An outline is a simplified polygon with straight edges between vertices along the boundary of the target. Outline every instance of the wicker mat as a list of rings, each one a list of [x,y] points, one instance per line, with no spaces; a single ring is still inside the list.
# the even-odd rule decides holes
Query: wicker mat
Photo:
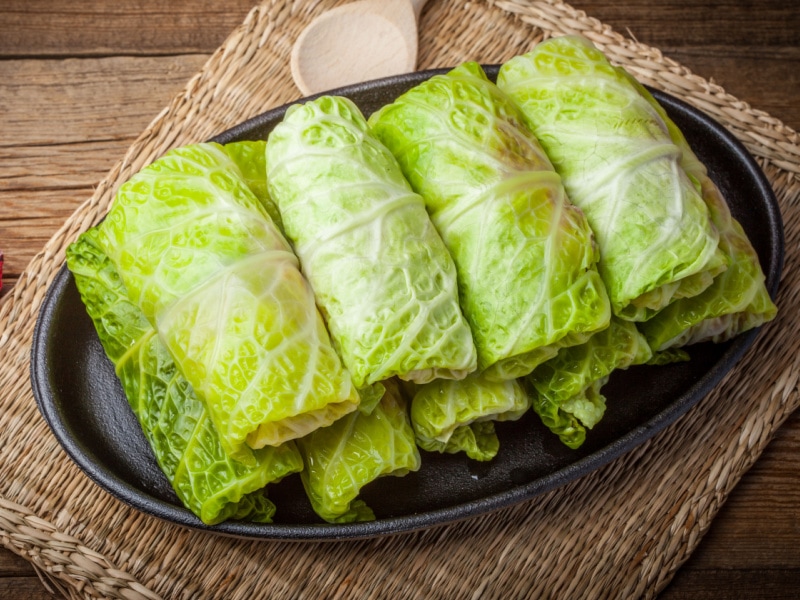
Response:
[[[674,94],[707,111],[736,134],[759,159],[778,196],[785,222],[787,255],[778,303],[782,310],[731,374],[687,415],[643,445],[592,474],[532,500],[486,516],[421,532],[353,542],[281,543],[235,540],[173,526],[127,507],[90,482],[66,456],[36,409],[28,374],[32,330],[43,295],[64,258],[64,248],[105,213],[118,184],[171,147],[202,140],[264,110],[297,98],[288,67],[291,44],[311,18],[341,1],[266,2],[256,8],[134,144],[106,178],[31,263],[0,309],[0,539],[3,545],[32,562],[47,581],[69,597],[154,598],[318,598],[651,597],[664,587],[698,542],[733,487],[759,455],[781,423],[798,405],[800,320],[793,309],[800,289],[800,141],[797,134],[766,114],[753,109],[652,49],[613,32],[610,28],[558,1],[430,1],[421,22],[420,68],[454,65],[468,58],[492,64],[528,50],[536,41],[553,34],[581,32],[645,83]]]

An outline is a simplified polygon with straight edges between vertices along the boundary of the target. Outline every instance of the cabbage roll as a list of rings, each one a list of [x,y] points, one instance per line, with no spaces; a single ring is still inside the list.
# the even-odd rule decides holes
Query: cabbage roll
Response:
[[[129,403],[141,426],[159,465],[181,501],[206,524],[215,524],[228,519],[245,519],[258,522],[269,522],[276,509],[261,489],[268,484],[302,469],[302,460],[293,441],[277,447],[251,451],[252,466],[233,460],[225,453],[207,411],[179,370],[140,309],[131,302],[114,266],[98,245],[98,231],[92,228],[67,249],[67,263],[74,276],[78,290],[97,331],[102,346],[113,364]]]
[[[528,396],[517,380],[493,381],[481,375],[471,375],[462,381],[438,380],[418,387],[411,404],[411,419],[419,447],[425,450],[446,453],[456,453],[462,451],[475,460],[488,461],[498,453],[499,441],[495,432],[494,421],[509,421],[519,419],[530,407]]]
[[[643,364],[651,360],[652,352],[647,341],[632,322],[612,318],[610,327],[594,335],[583,344],[560,350],[556,357],[539,366],[525,379],[531,391],[533,409],[540,417],[543,423],[570,448],[577,448],[584,443],[587,428],[591,429],[601,420],[606,408],[605,398],[600,390],[614,370],[627,368],[632,365]]]
[[[654,350],[660,351],[706,341],[723,342],[742,332],[759,326],[773,319],[777,313],[777,308],[770,297],[758,256],[740,224],[732,216],[729,208],[719,189],[709,176],[705,167],[694,154],[684,136],[651,94],[642,86],[637,84],[640,92],[659,112],[668,126],[672,139],[682,150],[681,164],[700,191],[709,209],[712,220],[720,233],[720,248],[728,258],[729,267],[714,279],[713,284],[699,295],[674,302],[640,327]]]
[[[315,294],[335,343],[358,389],[395,376],[420,383],[437,377],[461,378],[476,368],[477,358],[470,330],[458,303],[456,273],[451,257],[426,212],[423,200],[411,190],[392,155],[368,132],[365,119],[353,103],[344,98],[326,96],[306,104],[292,106],[270,135],[267,144],[267,172],[270,191],[281,212],[284,226]]]
[[[395,154],[410,184],[424,199],[432,219],[456,264],[462,308],[472,329],[478,353],[479,370],[498,381],[528,374],[534,367],[555,354],[559,347],[580,343],[593,332],[606,327],[611,313],[608,298],[596,267],[598,255],[588,223],[581,211],[569,202],[560,178],[513,103],[488,79],[478,63],[466,63],[444,75],[438,75],[417,86],[370,117],[371,130]]]
[[[498,84],[518,105],[562,178],[570,200],[583,209],[600,246],[600,271],[607,288],[614,313],[623,319],[645,321],[674,300],[700,294],[727,265],[726,257],[719,249],[719,235],[701,195],[681,167],[681,150],[672,140],[664,120],[621,69],[615,68],[589,41],[577,36],[565,36],[541,42],[530,53],[510,59],[499,71]]]
[[[249,188],[238,167],[218,144],[201,144],[175,149],[122,184],[106,220],[100,225],[100,243],[117,268],[130,297],[156,329],[180,371],[206,406],[228,455],[250,461],[248,449],[281,445],[356,409],[359,400],[354,385],[332,345],[309,286],[300,273],[297,258],[267,212]]]
[[[315,512],[326,521],[341,523],[374,519],[374,513],[358,496],[363,487],[381,476],[402,476],[420,468],[420,458],[407,412],[407,405],[394,380],[385,381],[385,394],[371,413],[357,411],[297,441],[305,462],[305,470],[300,474],[305,490]]]

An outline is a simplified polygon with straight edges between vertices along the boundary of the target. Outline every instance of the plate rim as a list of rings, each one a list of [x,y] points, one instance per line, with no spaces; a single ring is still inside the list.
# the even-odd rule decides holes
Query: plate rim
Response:
[[[315,523],[278,523],[262,524],[243,521],[227,521],[217,525],[205,525],[189,510],[157,498],[123,480],[109,469],[99,467],[83,449],[79,439],[74,439],[56,406],[47,371],[47,335],[52,325],[53,313],[73,275],[63,263],[50,285],[42,302],[34,329],[31,351],[30,372],[33,394],[40,412],[61,446],[86,476],[106,492],[131,507],[171,523],[207,532],[247,539],[283,541],[335,541],[363,539],[426,529],[484,515],[535,497],[587,475],[637,447],[676,421],[710,392],[739,361],[753,343],[761,328],[753,329],[734,338],[719,358],[703,376],[661,411],[643,423],[629,430],[602,448],[561,468],[521,485],[476,499],[432,510],[364,522],[343,524]],[[746,168],[748,177],[757,187],[767,209],[766,216],[770,226],[768,267],[765,271],[767,288],[772,298],[776,296],[784,261],[784,227],[777,198],[763,171],[753,157],[733,134],[705,112],[670,94],[647,87],[665,108],[687,113],[723,142]],[[290,106],[325,95],[354,95],[385,87],[390,84],[414,84],[451,69],[441,68],[421,71],[364,82],[299,99],[246,120],[214,136],[210,141],[227,143],[278,119]],[[490,77],[495,75],[499,65],[484,65]]]

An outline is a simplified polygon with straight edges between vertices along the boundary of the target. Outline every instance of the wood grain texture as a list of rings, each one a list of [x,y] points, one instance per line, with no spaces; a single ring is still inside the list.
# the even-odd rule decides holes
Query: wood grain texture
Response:
[[[397,0],[390,2],[368,0],[353,4],[347,4],[325,13],[313,21],[312,25],[302,32],[295,45],[291,57],[291,72],[299,90],[305,95],[311,95],[369,79],[375,79],[413,71],[417,65],[418,43],[417,21],[414,7],[408,0]],[[348,28],[352,28],[352,34],[342,35]]]
[[[35,571],[29,562],[9,551],[3,549],[0,553],[0,598],[7,600],[52,600],[54,596],[47,591],[37,576]]]
[[[83,200],[130,144],[251,8],[252,0],[132,1],[82,0],[66,3],[53,0],[4,0],[0,6],[0,248],[5,252],[5,295],[30,259]],[[580,0],[572,5],[662,51],[668,56],[724,86],[728,92],[800,130],[800,10],[793,2],[778,1],[614,0]],[[780,430],[761,458],[735,489],[695,553],[680,570],[662,596],[669,599],[766,598],[795,598],[800,585],[800,419],[796,413]],[[0,599],[51,598],[28,562],[0,548]]]
[[[28,58],[33,57],[87,57],[128,55],[139,56],[196,53],[210,53],[219,46],[231,30],[240,24],[255,3],[251,0],[201,0],[166,2],[159,0],[127,0],[116,2],[105,0],[73,0],[66,2],[55,0],[4,0],[0,14],[0,56]]]

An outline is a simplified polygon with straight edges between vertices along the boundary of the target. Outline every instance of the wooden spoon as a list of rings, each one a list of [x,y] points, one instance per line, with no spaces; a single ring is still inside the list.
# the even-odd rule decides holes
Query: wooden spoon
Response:
[[[359,82],[412,71],[416,68],[418,35],[417,24],[421,12],[427,0],[360,0],[335,8],[321,15],[309,24],[296,41],[291,56],[291,69],[296,84],[304,96]]]

